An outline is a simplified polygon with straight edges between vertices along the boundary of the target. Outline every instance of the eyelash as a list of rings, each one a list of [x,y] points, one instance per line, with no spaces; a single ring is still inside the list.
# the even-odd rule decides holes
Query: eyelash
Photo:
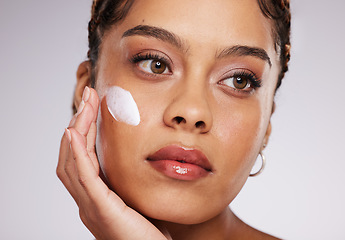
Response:
[[[130,62],[134,64],[136,64],[142,61],[148,60],[152,60],[159,61],[165,64],[170,72],[171,69],[170,64],[169,65],[169,60],[165,57],[159,55],[155,53],[148,53],[142,54],[144,53],[138,53],[130,58]]]
[[[257,78],[255,74],[250,72],[247,72],[243,70],[241,72],[237,73],[236,72],[233,76],[234,78],[239,77],[245,77],[249,79],[250,85],[250,86],[254,88],[258,88],[261,87],[261,80]]]
[[[248,80],[249,82],[249,90],[247,89],[240,89],[230,87],[234,90],[234,91],[246,93],[250,93],[260,87],[261,87],[261,83],[262,81],[253,73],[252,72],[240,69],[235,69],[233,73],[229,76],[227,76],[220,81],[221,82],[231,78],[244,78]],[[159,61],[165,64],[166,64],[168,71],[171,72],[171,68],[169,62],[170,62],[167,58],[160,55],[156,53],[140,53],[136,54],[130,58],[130,62],[133,64],[137,64],[141,62],[142,61],[150,60]],[[146,73],[147,72],[144,73],[153,76],[159,75],[161,74],[150,73]]]
[[[243,89],[239,89],[230,87],[234,90],[234,91],[248,93],[252,92],[252,90],[256,90],[258,88],[262,86],[262,82],[254,73],[243,70],[237,70],[237,71],[233,73],[229,76],[225,77],[224,79],[220,81],[220,83],[223,82],[228,79],[233,78],[233,79],[240,78],[246,78],[249,82],[249,90]]]

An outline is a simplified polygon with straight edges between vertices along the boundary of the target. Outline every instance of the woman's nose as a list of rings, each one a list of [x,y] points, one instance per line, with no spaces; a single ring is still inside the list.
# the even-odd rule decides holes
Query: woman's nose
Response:
[[[165,124],[170,127],[178,130],[182,130],[197,133],[205,133],[209,132],[212,126],[213,120],[212,115],[207,96],[206,91],[202,89],[196,90],[196,88],[190,88],[178,92],[165,110],[163,119]]]

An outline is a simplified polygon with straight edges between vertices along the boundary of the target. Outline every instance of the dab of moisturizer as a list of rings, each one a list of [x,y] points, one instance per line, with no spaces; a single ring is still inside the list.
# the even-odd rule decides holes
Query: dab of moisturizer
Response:
[[[108,108],[108,109],[110,113],[116,121],[123,122],[130,125],[137,126],[140,122],[140,116],[139,111],[137,105],[132,96],[130,92],[125,90],[120,87],[116,86],[113,86],[108,89],[106,96],[106,100]]]

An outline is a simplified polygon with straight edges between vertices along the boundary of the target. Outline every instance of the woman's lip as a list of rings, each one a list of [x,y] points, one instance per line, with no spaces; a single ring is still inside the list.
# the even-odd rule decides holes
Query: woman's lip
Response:
[[[160,149],[152,155],[150,155],[147,159],[147,160],[152,161],[165,161],[163,160],[171,161],[175,161],[181,163],[178,165],[184,164],[189,166],[191,165],[195,165],[202,168],[207,171],[209,172],[213,171],[210,163],[205,155],[200,151],[196,149],[192,148],[191,149],[183,147],[176,145],[171,145]]]
[[[197,165],[193,164],[180,162],[175,160],[159,160],[155,161],[148,161],[150,164],[154,169],[168,177],[179,180],[191,181],[200,179],[210,175],[212,172],[208,171],[201,167]]]

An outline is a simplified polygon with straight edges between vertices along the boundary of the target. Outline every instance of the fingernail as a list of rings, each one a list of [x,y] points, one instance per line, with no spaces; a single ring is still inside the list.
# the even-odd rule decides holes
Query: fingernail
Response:
[[[89,87],[86,86],[84,89],[82,99],[84,102],[87,102],[90,96],[90,91]]]
[[[85,104],[84,100],[82,100],[78,108],[78,110],[76,114],[77,116],[82,112],[85,105]]]
[[[70,143],[71,141],[71,133],[69,129],[65,128],[65,134],[67,137],[69,141]]]

